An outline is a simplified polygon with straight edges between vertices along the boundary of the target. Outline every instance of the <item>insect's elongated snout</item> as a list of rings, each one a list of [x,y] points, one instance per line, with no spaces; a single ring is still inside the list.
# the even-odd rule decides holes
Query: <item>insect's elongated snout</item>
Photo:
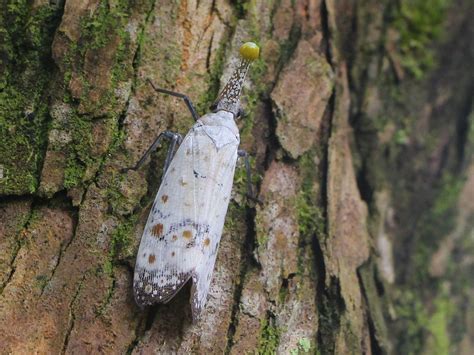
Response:
[[[254,42],[245,42],[240,48],[241,60],[238,67],[234,71],[230,79],[224,87],[211,107],[211,111],[215,112],[222,110],[233,113],[235,118],[239,117],[240,111],[240,96],[245,78],[251,62],[258,59],[260,49]]]

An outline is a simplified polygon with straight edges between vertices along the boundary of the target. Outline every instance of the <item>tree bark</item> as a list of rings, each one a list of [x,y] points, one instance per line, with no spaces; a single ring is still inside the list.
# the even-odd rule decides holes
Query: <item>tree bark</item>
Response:
[[[113,0],[67,1],[19,0],[1,2],[0,46],[0,349],[5,353],[260,353],[264,354],[345,353],[452,353],[471,354],[474,344],[473,252],[474,182],[472,111],[474,44],[473,4],[469,0],[401,1],[397,2],[369,0],[191,1]],[[172,130],[185,134],[194,121],[181,100],[155,93],[145,80],[150,79],[156,86],[188,94],[203,115],[230,74],[240,45],[250,39],[261,45],[261,58],[251,67],[242,101],[247,114],[239,123],[242,147],[251,153],[256,185],[263,203],[255,206],[245,199],[245,170],[238,168],[207,304],[201,322],[192,325],[187,288],[169,303],[141,310],[134,303],[132,292],[133,265],[144,224],[160,182],[165,149],[158,151],[144,168],[124,173],[123,168],[133,166],[161,131]]]

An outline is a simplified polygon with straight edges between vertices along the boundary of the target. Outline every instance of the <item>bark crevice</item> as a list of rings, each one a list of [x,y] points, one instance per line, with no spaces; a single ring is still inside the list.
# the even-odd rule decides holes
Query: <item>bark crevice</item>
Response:
[[[61,354],[65,354],[66,353],[70,338],[72,332],[74,327],[76,318],[74,309],[75,303],[79,296],[83,283],[86,279],[86,275],[84,275],[77,285],[77,288],[68,306],[69,315],[68,324],[64,338]]]

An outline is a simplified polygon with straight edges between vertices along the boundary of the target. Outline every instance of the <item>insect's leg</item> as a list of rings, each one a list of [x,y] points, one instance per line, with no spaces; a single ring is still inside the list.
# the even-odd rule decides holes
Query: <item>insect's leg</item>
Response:
[[[200,118],[199,117],[193,104],[189,97],[183,94],[156,87],[150,79],[147,79],[147,81],[152,87],[155,91],[173,96],[183,99],[186,105],[195,121],[196,121]]]
[[[238,156],[244,158],[244,162],[246,171],[247,179],[247,197],[252,200],[259,203],[263,203],[262,202],[255,194],[253,190],[252,183],[251,168],[249,158],[249,154],[244,150],[238,150]]]
[[[177,144],[179,145],[182,140],[182,136],[178,133],[173,132],[169,131],[165,131],[160,133],[153,143],[147,150],[134,167],[130,168],[123,169],[123,171],[132,170],[136,170],[140,168],[144,163],[151,153],[155,151],[160,143],[164,138],[172,140],[167,154],[164,166],[164,171],[165,173],[174,155],[175,149]]]
[[[181,135],[177,133],[173,133],[173,135],[171,138],[171,142],[169,147],[168,150],[163,169],[163,175],[167,170],[173,158],[176,151],[176,146],[181,144],[182,140],[182,136]]]

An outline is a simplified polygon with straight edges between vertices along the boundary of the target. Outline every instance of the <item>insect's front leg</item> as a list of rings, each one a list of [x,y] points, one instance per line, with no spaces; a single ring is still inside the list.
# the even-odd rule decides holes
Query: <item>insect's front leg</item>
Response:
[[[144,163],[151,153],[155,151],[163,139],[168,139],[171,141],[168,150],[164,165],[163,172],[166,172],[176,151],[176,146],[180,144],[183,138],[179,133],[169,131],[165,131],[160,133],[153,143],[147,150],[134,167],[130,168],[126,168],[121,171],[125,172],[131,170],[138,170]]]
[[[238,157],[243,158],[244,158],[244,162],[246,171],[247,179],[247,197],[253,201],[258,203],[261,204],[263,203],[256,195],[253,190],[252,181],[251,168],[249,158],[249,154],[244,150],[238,150]]]
[[[192,102],[188,96],[184,94],[176,92],[161,88],[156,87],[150,79],[147,79],[147,81],[155,91],[161,93],[169,95],[183,99],[194,120],[196,121],[200,118]]]

